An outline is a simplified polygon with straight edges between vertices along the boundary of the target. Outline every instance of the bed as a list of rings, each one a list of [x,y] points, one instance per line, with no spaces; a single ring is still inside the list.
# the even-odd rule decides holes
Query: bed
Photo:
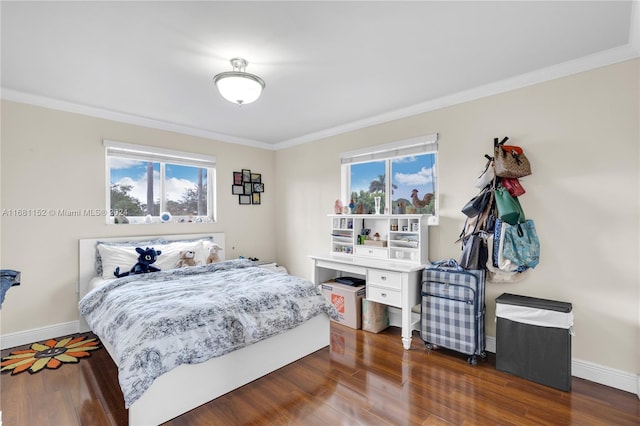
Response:
[[[330,335],[329,317],[333,309],[309,281],[256,266],[249,260],[224,260],[224,233],[148,237],[93,238],[80,240],[80,331],[93,331],[100,339],[119,369],[119,380],[128,409],[130,425],[156,425],[167,421],[288,364],[329,345]],[[252,321],[280,329],[276,332],[260,331],[252,325],[235,326],[236,322],[227,318],[227,307],[214,297],[214,293],[224,296],[225,300],[237,299],[256,310],[256,306],[281,304],[289,310],[282,314],[261,314]],[[156,263],[162,271],[115,279],[112,275],[114,265],[131,267],[131,253],[134,246],[151,247],[162,252]],[[188,339],[172,329],[153,332],[146,323],[177,323],[180,329],[207,331],[207,338],[194,339],[199,349],[180,352]],[[180,251],[194,250],[196,266],[170,270]],[[206,265],[206,255],[213,245],[219,247],[220,262]],[[279,297],[278,285],[287,285],[295,290],[296,296]],[[195,314],[182,314],[185,304],[207,314],[193,320]],[[252,291],[269,301],[246,302]],[[156,309],[150,304],[165,298],[170,306]],[[236,337],[228,342],[217,335],[227,331]],[[203,354],[201,346],[214,349],[214,355]],[[202,325],[205,316],[218,323]],[[220,326],[224,321],[233,323],[234,327]],[[149,335],[160,340],[147,343]],[[292,303],[289,297],[305,297]],[[158,320],[151,319],[152,315],[165,315]],[[185,299],[175,297],[176,288]],[[133,337],[123,332],[142,333]],[[128,306],[127,298],[132,300],[132,307]],[[251,290],[239,286],[247,284]]]

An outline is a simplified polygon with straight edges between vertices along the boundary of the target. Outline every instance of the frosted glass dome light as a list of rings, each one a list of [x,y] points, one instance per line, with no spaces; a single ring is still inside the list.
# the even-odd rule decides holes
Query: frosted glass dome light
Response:
[[[212,79],[221,95],[227,100],[240,105],[252,103],[259,98],[265,86],[265,82],[258,76],[245,72],[248,62],[242,58],[234,58],[230,60],[233,71],[224,72],[217,75]]]

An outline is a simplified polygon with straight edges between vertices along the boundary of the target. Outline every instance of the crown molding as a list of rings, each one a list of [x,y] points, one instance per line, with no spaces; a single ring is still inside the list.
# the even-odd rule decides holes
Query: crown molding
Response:
[[[316,141],[341,134],[413,116],[530,86],[640,57],[640,37],[639,33],[640,9],[638,1],[634,1],[632,6],[630,35],[629,42],[625,45],[541,69],[432,100],[320,131],[272,144],[159,120],[88,106],[7,89],[2,89],[0,95],[2,99],[114,121],[215,140],[227,143],[238,144],[268,150],[278,150]]]
[[[639,47],[640,42],[631,40],[628,44],[615,48],[520,75],[453,94],[404,108],[392,111],[361,120],[280,142],[275,145],[277,150],[315,141],[344,133],[409,117],[495,95],[587,71],[640,57]]]
[[[2,99],[36,106],[94,117],[123,123],[172,132],[235,144],[245,145],[261,149],[274,150],[274,145],[263,142],[252,140],[183,125],[105,109],[84,105],[3,88],[0,95]]]

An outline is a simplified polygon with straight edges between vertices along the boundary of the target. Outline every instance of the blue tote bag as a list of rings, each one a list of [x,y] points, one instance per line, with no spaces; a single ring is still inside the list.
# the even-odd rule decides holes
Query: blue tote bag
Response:
[[[505,230],[503,249],[503,257],[520,266],[525,266],[529,268],[535,268],[539,262],[540,252],[540,246],[538,237],[533,220],[530,219],[518,224],[509,226]]]

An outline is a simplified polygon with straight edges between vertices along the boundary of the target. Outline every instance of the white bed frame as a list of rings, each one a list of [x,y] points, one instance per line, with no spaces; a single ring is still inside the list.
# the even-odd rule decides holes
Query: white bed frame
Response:
[[[129,425],[157,425],[165,422],[316,351],[329,345],[330,335],[330,327],[329,318],[325,315],[318,315],[311,320],[289,331],[246,347],[223,356],[211,359],[203,363],[190,365],[182,365],[157,378],[151,386],[129,409]],[[88,284],[95,275],[95,249],[97,241],[107,241],[111,242],[154,239],[159,237],[142,236],[130,237],[82,239],[79,243],[79,286],[81,299],[90,289]],[[161,236],[168,240],[180,240],[213,237],[216,243],[224,248],[224,233]],[[102,341],[115,363],[119,362],[108,342]],[[84,318],[80,317],[80,332],[90,330]]]

